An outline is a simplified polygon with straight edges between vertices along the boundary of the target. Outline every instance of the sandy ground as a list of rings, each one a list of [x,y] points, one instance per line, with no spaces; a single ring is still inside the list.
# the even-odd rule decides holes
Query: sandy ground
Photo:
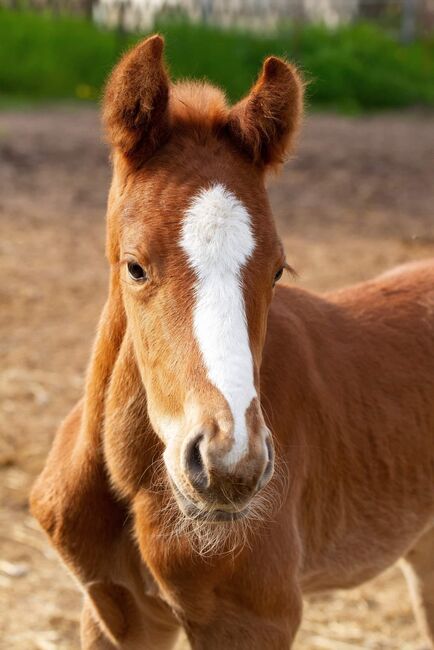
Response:
[[[15,114],[0,113],[0,274],[0,346],[1,364],[0,387],[0,647],[9,650],[72,650],[78,647],[79,595],[74,584],[56,558],[27,510],[27,492],[44,460],[58,422],[81,393],[84,370],[99,311],[103,303],[107,281],[107,269],[104,258],[104,208],[109,178],[108,156],[100,140],[97,114],[92,110],[62,109]],[[331,116],[315,116],[306,121],[299,153],[278,178],[270,181],[271,198],[288,257],[300,274],[299,285],[322,291],[366,278],[397,263],[434,255],[434,205],[432,191],[432,139],[434,116],[414,113],[349,119]],[[297,650],[333,649],[414,650],[421,646],[403,579],[397,568],[391,568],[386,574],[356,590],[317,597],[306,604],[305,619],[296,644]]]

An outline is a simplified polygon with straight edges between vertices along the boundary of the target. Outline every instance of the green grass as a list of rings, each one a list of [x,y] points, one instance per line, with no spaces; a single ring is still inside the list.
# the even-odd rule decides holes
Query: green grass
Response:
[[[308,93],[310,105],[348,111],[371,110],[415,105],[434,106],[434,37],[405,47],[377,27],[365,24],[342,27],[333,31],[320,26],[307,26],[297,29],[287,26],[277,33],[267,36],[179,22],[158,25],[158,30],[166,35],[168,61],[173,77],[207,78],[225,88],[231,100],[236,100],[245,93],[257,74],[264,57],[269,54],[283,55],[298,63],[309,83]],[[82,19],[0,9],[0,106],[16,99],[36,102],[44,100],[94,100],[99,97],[105,78],[122,51],[139,39],[142,35],[123,35],[115,31],[104,30]]]

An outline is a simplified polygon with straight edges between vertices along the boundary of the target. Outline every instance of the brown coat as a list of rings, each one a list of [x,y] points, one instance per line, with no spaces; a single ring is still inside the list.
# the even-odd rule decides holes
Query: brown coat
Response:
[[[61,424],[45,467],[31,494],[32,511],[85,592],[81,642],[86,650],[172,648],[181,624],[195,650],[288,649],[302,619],[301,593],[353,586],[375,575],[404,555],[418,581],[418,597],[431,642],[434,634],[434,269],[433,261],[399,269],[366,283],[321,297],[289,286],[276,288],[273,299],[268,279],[278,244],[263,185],[264,170],[281,161],[300,118],[302,87],[293,68],[277,59],[269,59],[253,92],[230,112],[216,89],[185,84],[168,92],[168,77],[161,63],[162,40],[154,36],[126,55],[109,82],[105,104],[105,122],[114,153],[114,177],[108,209],[108,255],[111,266],[110,294],[102,314],[89,369],[85,395]],[[190,541],[191,531],[179,513],[162,457],[165,445],[151,425],[148,410],[148,375],[166,377],[171,403],[180,398],[185,382],[197,380],[182,369],[199,363],[198,352],[180,337],[188,328],[192,297],[189,273],[182,266],[182,256],[175,255],[169,278],[186,314],[175,333],[163,340],[171,319],[161,310],[170,298],[149,288],[146,314],[121,282],[121,239],[135,233],[159,246],[157,268],[166,263],[180,227],[175,218],[161,223],[161,206],[169,212],[186,205],[192,189],[213,178],[232,187],[247,205],[263,245],[250,264],[244,290],[252,351],[264,422],[271,431],[276,452],[276,473],[264,490],[253,497],[255,518],[226,525],[204,525],[200,553]],[[185,346],[190,354],[173,375],[164,365],[174,336],[179,359]],[[151,352],[141,348],[140,328],[149,328],[154,342]],[[153,401],[169,399],[152,385]],[[137,220],[138,205],[147,221]],[[194,109],[185,98],[194,97]]]

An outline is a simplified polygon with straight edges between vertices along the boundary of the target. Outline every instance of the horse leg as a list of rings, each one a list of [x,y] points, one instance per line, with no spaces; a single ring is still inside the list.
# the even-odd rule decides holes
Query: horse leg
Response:
[[[193,650],[221,650],[225,648],[232,650],[288,650],[293,647],[293,643],[301,621],[302,607],[301,597],[297,594],[288,598],[289,607],[274,615],[249,610],[234,602],[226,601],[216,608],[215,615],[211,621],[200,623],[199,620],[194,621],[185,621],[185,627],[189,641]]]
[[[278,624],[274,621],[253,621],[248,617],[241,623],[234,621],[217,621],[211,626],[200,627],[196,626],[192,627],[186,625],[187,634],[192,650],[220,650],[225,647],[234,650],[291,650],[298,626],[291,629],[285,621]]]
[[[152,597],[145,597],[142,603],[138,604],[131,593],[122,586],[109,583],[95,583],[88,586],[81,619],[81,638],[82,650],[171,650],[176,642],[179,632],[179,625],[165,604]]]
[[[97,621],[91,606],[88,602],[85,602],[81,616],[81,646],[82,650],[115,650],[118,645],[114,645],[105,633]]]
[[[429,648],[434,650],[434,528],[431,528],[421,537],[405,556],[402,563],[402,568],[408,584],[416,617],[419,625],[422,631],[426,636],[429,643]]]

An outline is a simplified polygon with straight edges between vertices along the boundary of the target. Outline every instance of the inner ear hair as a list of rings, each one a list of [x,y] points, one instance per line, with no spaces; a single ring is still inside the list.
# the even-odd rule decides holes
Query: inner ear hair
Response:
[[[266,167],[275,167],[282,163],[292,146],[301,121],[303,109],[303,91],[304,85],[296,67],[284,60],[276,57],[268,57],[265,61],[260,75],[257,82],[250,91],[249,95],[233,107],[229,114],[227,129],[229,135],[239,148],[247,154],[256,164]]]
[[[169,79],[163,59],[164,40],[160,35],[154,35],[138,44],[123,57],[112,72],[107,83],[103,103],[103,121],[107,139],[111,146],[126,157],[131,162],[141,162],[152,155],[163,143],[170,134],[169,103]]]

